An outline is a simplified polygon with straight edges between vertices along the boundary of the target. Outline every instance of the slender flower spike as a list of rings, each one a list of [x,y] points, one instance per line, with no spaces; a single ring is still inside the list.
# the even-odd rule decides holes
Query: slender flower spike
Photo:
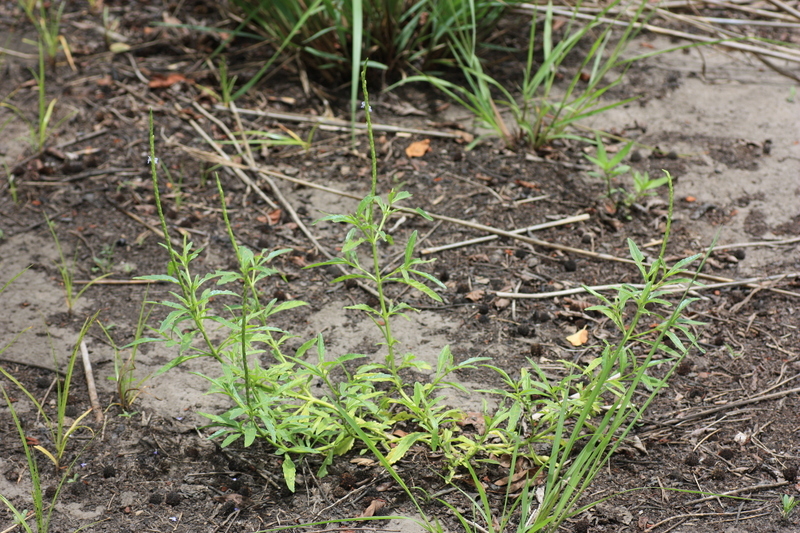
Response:
[[[365,109],[366,105],[366,102],[362,101],[361,104],[361,109]],[[368,112],[369,111],[371,114],[373,110],[371,105],[370,104]]]

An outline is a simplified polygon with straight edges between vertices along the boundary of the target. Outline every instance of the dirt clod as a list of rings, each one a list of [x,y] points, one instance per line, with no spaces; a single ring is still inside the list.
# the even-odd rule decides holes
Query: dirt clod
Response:
[[[173,507],[179,505],[184,498],[177,492],[173,492],[166,493],[165,503]]]

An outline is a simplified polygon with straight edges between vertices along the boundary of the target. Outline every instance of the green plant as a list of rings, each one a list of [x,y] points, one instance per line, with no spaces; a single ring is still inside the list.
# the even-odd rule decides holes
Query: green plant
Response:
[[[128,412],[142,391],[143,384],[151,377],[147,375],[137,379],[135,375],[137,352],[149,317],[153,307],[147,308],[147,301],[148,289],[145,294],[140,310],[134,335],[134,340],[122,349],[130,349],[128,356],[124,357],[111,336],[108,329],[99,320],[97,323],[103,331],[114,351],[114,375],[107,378],[116,382],[118,405],[124,414]]]
[[[279,124],[280,129],[286,134],[269,131],[253,130],[238,132],[235,134],[247,140],[223,141],[220,144],[239,144],[246,142],[253,146],[297,146],[308,152],[310,148],[319,125],[314,125],[311,129],[306,139],[301,138],[298,134],[284,126]]]
[[[637,171],[633,171],[632,175],[633,179],[634,191],[626,194],[624,202],[628,205],[635,203],[646,197],[655,196],[655,189],[668,183],[669,178],[665,176],[655,179],[651,179],[648,172],[641,173]]]
[[[800,504],[800,500],[797,500],[795,497],[784,494],[781,498],[781,504],[782,506],[781,513],[784,520],[788,520],[790,515],[798,504]]]
[[[224,56],[221,56],[218,67],[218,71],[222,104],[227,107],[232,102],[232,92],[238,79],[237,75],[230,77],[228,73],[228,68],[227,61]]]
[[[351,119],[355,120],[358,98],[359,76],[363,57],[368,57],[368,66],[381,72],[383,76],[395,76],[411,64],[425,70],[449,51],[446,44],[452,26],[460,23],[460,16],[471,8],[479,13],[477,33],[483,38],[489,35],[506,6],[498,2],[487,0],[316,0],[303,3],[290,0],[235,0],[235,4],[246,16],[241,28],[248,23],[276,48],[276,53],[249,82],[242,86],[231,98],[236,99],[250,89],[263,75],[275,59],[286,50],[298,55],[303,62],[331,82],[339,82],[348,72],[351,91]]]
[[[46,217],[47,226],[53,238],[57,251],[59,255],[59,259],[56,265],[62,280],[64,287],[67,310],[71,316],[76,302],[83,294],[87,290],[98,281],[110,275],[110,273],[104,274],[92,280],[86,284],[79,291],[75,292],[75,288],[73,268],[74,260],[71,265],[66,258],[60,241],[55,231],[55,223]]]
[[[630,171],[630,166],[622,163],[625,158],[632,148],[634,143],[629,141],[610,158],[601,137],[599,133],[595,137],[596,154],[594,157],[584,153],[584,157],[601,169],[600,172],[592,171],[588,172],[588,175],[602,179],[606,185],[606,193],[608,197],[612,196],[616,189],[612,188],[616,177],[626,174]]]
[[[11,194],[14,205],[18,202],[17,186],[14,174],[13,174],[5,161],[4,160],[3,165],[6,172],[7,179],[9,191]]]
[[[63,381],[57,380],[56,412],[53,417],[48,416],[46,409],[17,379],[4,368],[0,366],[0,373],[17,386],[33,404],[37,412],[43,419],[53,445],[52,452],[39,444],[32,447],[41,452],[50,459],[56,468],[63,466],[63,459],[70,437],[77,431],[81,429],[91,430],[87,427],[79,424],[91,411],[90,409],[81,414],[67,427],[65,415],[72,378],[80,343],[88,330],[89,325],[96,319],[97,314],[85,322],[72,353],[68,360]]]
[[[522,142],[536,149],[558,138],[585,139],[570,132],[569,127],[574,123],[631,101],[627,99],[608,104],[601,102],[605,93],[620,82],[624,71],[632,62],[652,54],[623,59],[621,53],[638,31],[636,22],[640,20],[647,3],[639,2],[632,20],[618,38],[610,52],[606,54],[612,35],[612,25],[603,21],[620,5],[620,0],[615,0],[604,5],[587,24],[578,23],[576,8],[562,32],[564,36],[559,41],[555,40],[553,5],[550,1],[545,8],[542,35],[542,58],[538,62],[535,52],[537,44],[537,22],[542,6],[534,6],[522,83],[517,94],[486,72],[476,52],[480,39],[475,29],[482,19],[471,1],[468,8],[458,13],[458,22],[448,28],[448,44],[466,81],[465,86],[437,77],[422,74],[406,78],[395,85],[419,81],[428,82],[471,111],[480,122],[487,126],[510,147]],[[562,75],[563,66],[573,55],[582,59],[566,87],[558,91],[556,82]],[[500,110],[504,106],[512,116],[514,125],[509,125]],[[587,38],[593,39],[588,52],[578,46]],[[605,81],[608,75],[614,76],[611,81]]]
[[[60,34],[60,24],[64,9],[66,5],[66,0],[59,2],[57,7],[53,4],[48,3],[35,0],[19,0],[20,5],[35,28],[39,37],[40,46],[43,45],[49,60],[54,67],[55,59],[59,49],[62,44],[66,49],[66,42]],[[37,4],[39,5],[38,13],[34,11]]]
[[[566,407],[559,412],[552,438],[552,448],[546,465],[547,479],[543,499],[528,531],[556,531],[563,521],[596,504],[591,503],[579,508],[576,504],[593,479],[638,421],[649,404],[668,381],[677,365],[691,347],[698,347],[691,328],[699,323],[685,317],[684,312],[694,299],[684,296],[675,304],[666,299],[666,284],[687,283],[691,286],[693,279],[685,278],[685,268],[702,257],[697,254],[669,267],[664,259],[670,231],[671,209],[659,257],[649,264],[633,241],[628,241],[631,256],[644,280],[641,290],[624,285],[613,300],[587,288],[601,303],[586,310],[598,312],[609,318],[619,331],[619,338],[605,344],[602,353],[589,366],[596,364],[589,384],[577,393],[584,402],[570,418],[567,406],[572,397],[571,388],[587,376],[586,372],[570,375],[562,379],[563,387],[559,394],[561,404]],[[649,374],[657,365],[668,368],[659,379]],[[637,390],[641,384],[647,392]]]

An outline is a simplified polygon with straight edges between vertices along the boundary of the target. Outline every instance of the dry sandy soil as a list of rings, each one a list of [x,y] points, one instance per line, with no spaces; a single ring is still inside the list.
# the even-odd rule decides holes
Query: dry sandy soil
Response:
[[[779,512],[782,493],[800,497],[800,347],[797,341],[800,313],[800,102],[792,101],[792,81],[739,54],[705,48],[658,56],[631,68],[615,96],[640,95],[641,100],[596,118],[592,126],[632,138],[641,144],[630,165],[654,175],[667,168],[676,179],[675,226],[667,255],[678,258],[705,250],[716,239],[719,246],[705,272],[734,280],[787,274],[768,283],[740,284],[702,292],[689,313],[707,324],[697,331],[703,351],[693,350],[636,432],[644,447],[616,455],[586,495],[596,499],[633,488],[652,487],[617,496],[565,525],[565,531],[756,532],[800,530],[800,512],[783,521]],[[78,71],[61,64],[50,76],[48,98],[58,98],[56,115],[67,118],[48,142],[59,150],[30,157],[27,126],[7,110],[0,111],[5,126],[0,148],[16,182],[16,202],[7,181],[0,185],[0,286],[30,266],[0,297],[0,346],[7,346],[0,363],[41,398],[53,381],[53,358],[63,367],[85,318],[97,312],[119,346],[131,342],[145,286],[109,283],[88,288],[68,315],[57,267],[58,254],[43,218],[49,215],[81,281],[107,270],[115,281],[164,272],[167,259],[157,236],[142,223],[156,224],[147,166],[147,109],[155,109],[157,151],[176,181],[167,200],[174,223],[204,247],[198,265],[206,271],[233,266],[207,164],[179,146],[210,150],[188,122],[193,120],[216,137],[220,129],[192,106],[196,101],[232,128],[232,118],[199,97],[198,84],[213,84],[213,77],[198,60],[213,43],[180,31],[162,29],[145,38],[146,18],[160,19],[160,7],[142,3],[141,9],[112,8],[135,44],[131,56],[105,53],[103,39],[89,28],[100,20],[84,12],[69,13],[65,20]],[[344,456],[324,479],[315,479],[313,465],[303,465],[296,494],[282,488],[280,461],[266,449],[220,449],[197,429],[207,421],[198,412],[219,412],[227,406],[195,372],[214,375],[217,369],[200,358],[147,382],[129,417],[123,417],[115,403],[112,348],[96,326],[86,338],[106,418],[76,438],[73,453],[86,446],[56,508],[53,531],[68,531],[92,523],[87,531],[246,531],[359,515],[374,497],[388,501],[385,513],[413,516],[409,503],[378,467],[357,466]],[[404,349],[432,362],[447,343],[459,360],[482,355],[512,373],[526,364],[584,357],[597,351],[604,326],[579,307],[589,297],[524,299],[499,304],[495,291],[547,292],[570,287],[637,281],[634,267],[503,240],[436,253],[437,274],[448,273],[443,306],[412,298],[424,310],[396,328]],[[418,135],[379,134],[381,188],[401,183],[414,195],[411,206],[508,230],[584,213],[588,220],[536,233],[544,241],[626,257],[628,237],[651,252],[663,229],[665,190],[644,209],[612,213],[602,198],[603,185],[587,175],[579,145],[561,147],[552,162],[529,157],[489,141],[468,152],[454,139]],[[286,278],[270,280],[264,291],[310,303],[277,319],[301,340],[323,332],[330,354],[358,352],[382,358],[372,323],[342,306],[369,301],[360,289],[331,285],[329,272],[300,268],[320,257],[284,211],[278,214],[234,175],[221,172],[237,236],[252,248],[292,248],[275,265]],[[360,196],[368,191],[367,143],[361,138],[355,155],[341,132],[318,131],[313,150],[272,149],[258,157],[264,168]],[[0,492],[21,508],[28,508],[30,478],[7,406],[0,406]],[[310,114],[324,111],[317,93],[304,94],[294,72],[286,70],[239,106]],[[323,212],[350,212],[357,201],[277,179],[277,185],[308,226]],[[20,44],[4,60],[0,89],[26,112],[34,109],[36,94],[30,85],[31,48]],[[483,236],[475,230],[411,218],[397,224],[396,236],[401,242],[414,228],[426,237],[423,248]],[[436,458],[419,451],[414,460],[400,463],[400,471],[433,494],[443,488]],[[137,375],[144,378],[176,355],[162,345],[146,345],[139,354]],[[388,97],[375,96],[375,122],[433,129],[424,119],[395,116]],[[30,405],[5,381],[32,438],[47,439]],[[11,2],[0,7],[4,30],[17,43],[26,31]],[[329,251],[342,244],[342,227],[323,223],[310,230]],[[69,404],[72,416],[89,408],[85,380],[79,372]],[[482,372],[463,372],[456,377],[470,389],[495,387],[500,381]],[[397,96],[427,112],[442,102],[418,88]],[[194,81],[150,89],[141,79],[181,71]],[[447,401],[466,412],[482,409],[483,396],[454,394]],[[432,504],[426,508],[450,532],[461,528],[446,508]],[[588,346],[575,349],[564,339],[585,325],[594,333]],[[429,137],[432,150],[420,159],[405,156],[406,146]],[[667,488],[720,493],[735,491],[746,499],[708,499]],[[431,121],[454,120],[471,129],[467,114],[450,109],[447,117],[430,115]],[[168,299],[167,287],[152,285],[148,299]],[[247,128],[271,128],[275,121],[255,116]],[[386,530],[415,531],[411,521],[393,521]],[[12,525],[12,514],[0,508],[0,529]],[[634,45],[667,46],[647,34]],[[484,290],[478,302],[464,299],[466,291]],[[53,468],[43,467],[46,486],[55,482]],[[156,307],[149,322],[156,324],[167,312]],[[466,508],[463,497],[451,492],[452,504]],[[331,102],[345,116],[345,96]],[[185,16],[202,17],[194,3]],[[308,127],[287,122],[303,136]],[[252,176],[269,197],[269,186]],[[766,241],[795,239],[772,247]]]

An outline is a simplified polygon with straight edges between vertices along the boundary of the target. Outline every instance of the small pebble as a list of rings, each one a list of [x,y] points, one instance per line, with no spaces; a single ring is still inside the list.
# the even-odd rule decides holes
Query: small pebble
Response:
[[[572,259],[568,259],[563,262],[563,265],[566,272],[573,272],[577,270],[577,263]]]
[[[156,505],[160,504],[163,500],[163,495],[159,493],[155,492],[150,495],[148,499],[148,503],[155,505]]]
[[[117,473],[115,467],[111,465],[108,465],[103,468],[102,474],[104,479],[107,479],[112,477],[116,477]]]
[[[735,257],[740,261],[745,259],[746,255],[745,250],[741,249],[736,249],[731,251],[731,254]]]

